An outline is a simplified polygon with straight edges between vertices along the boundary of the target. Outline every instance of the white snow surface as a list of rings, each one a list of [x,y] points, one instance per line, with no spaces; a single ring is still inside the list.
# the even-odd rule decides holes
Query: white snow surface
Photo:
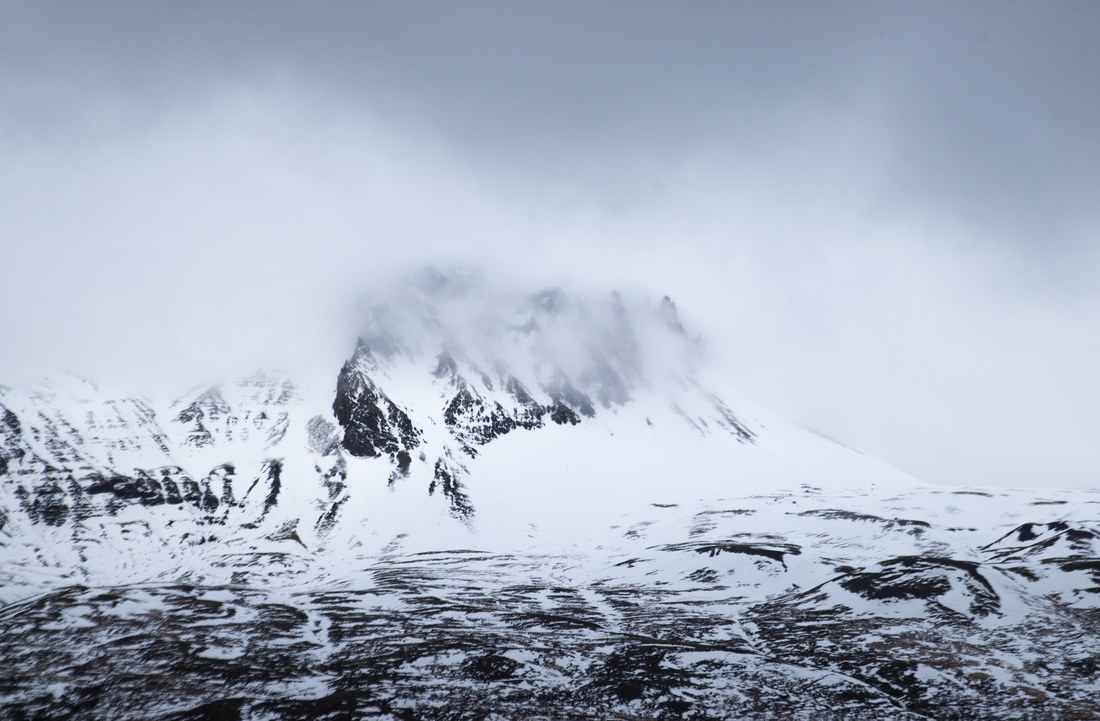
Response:
[[[580,298],[555,290],[521,295],[489,292],[471,278],[442,279],[430,276],[364,311],[363,348],[349,364],[406,414],[420,434],[407,473],[395,475],[393,455],[358,458],[341,449],[321,449],[309,429],[328,428],[337,440],[341,434],[333,409],[337,368],[326,378],[293,379],[267,374],[190,393],[162,409],[73,377],[0,392],[0,404],[17,422],[6,426],[7,471],[0,475],[0,603],[10,603],[67,584],[108,585],[178,581],[294,587],[349,579],[380,555],[456,551],[539,554],[576,559],[563,573],[627,582],[665,579],[706,594],[731,593],[763,600],[774,593],[821,587],[829,602],[902,616],[924,612],[922,599],[871,603],[831,582],[840,567],[871,568],[880,561],[924,553],[979,562],[996,559],[987,546],[1019,525],[1070,521],[1095,529],[1098,499],[1085,492],[971,491],[927,487],[885,463],[777,418],[741,400],[721,399],[711,392],[699,342],[684,330],[671,303],[621,297]],[[479,419],[455,426],[444,417],[448,404],[462,388],[513,417],[523,409],[506,389],[509,377],[518,380],[539,406],[550,406],[555,382],[563,378],[593,401],[591,418],[578,412],[578,422],[514,429],[480,445],[469,440]],[[87,492],[93,477],[130,476],[143,471],[158,479],[167,467],[217,496],[216,511],[179,501],[142,506]],[[1097,603],[1087,568],[1076,575],[1043,571],[1030,581],[1004,570],[992,572],[1002,615],[1026,613],[1025,585],[1081,606]],[[474,510],[461,517],[433,483],[438,461],[447,462]],[[68,511],[56,525],[33,519],[26,498],[60,498]],[[966,572],[950,572],[960,579],[937,603],[967,613]],[[720,551],[723,543],[783,550],[781,562],[760,554]],[[720,582],[689,580],[703,565]],[[683,552],[709,543],[719,548],[701,565],[704,551]],[[437,373],[444,352],[453,360],[453,372]],[[72,483],[85,488],[78,515]],[[57,489],[38,492],[48,477]]]

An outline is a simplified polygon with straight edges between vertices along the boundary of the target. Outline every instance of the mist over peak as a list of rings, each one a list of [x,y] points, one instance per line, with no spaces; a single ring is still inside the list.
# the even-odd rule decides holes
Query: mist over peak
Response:
[[[686,332],[671,298],[641,291],[626,293],[610,289],[595,290],[567,283],[549,286],[498,276],[470,267],[444,268],[429,266],[410,274],[382,293],[361,297],[356,306],[359,323],[359,354],[383,365],[401,357],[416,360],[446,355],[452,364],[457,357],[488,369],[509,369],[541,380],[554,375],[567,377],[576,382],[602,382],[624,389],[635,384],[650,385],[690,377],[703,361],[702,340]]]

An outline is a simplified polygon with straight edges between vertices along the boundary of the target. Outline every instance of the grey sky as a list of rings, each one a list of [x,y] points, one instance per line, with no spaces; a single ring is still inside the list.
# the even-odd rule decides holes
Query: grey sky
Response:
[[[262,357],[283,364],[288,339],[314,338],[355,288],[416,262],[461,260],[599,284],[637,283],[676,294],[738,384],[758,399],[933,481],[1096,484],[1100,353],[1100,134],[1100,6],[1093,2],[579,3],[49,3],[12,1],[0,5],[0,256],[0,300],[7,318],[0,383],[60,367],[146,384],[172,384],[190,368],[232,372]]]

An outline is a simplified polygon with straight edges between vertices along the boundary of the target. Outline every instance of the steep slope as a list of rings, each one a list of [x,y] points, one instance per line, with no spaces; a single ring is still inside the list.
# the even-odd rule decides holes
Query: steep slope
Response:
[[[192,447],[194,418],[185,413],[159,415],[144,401],[113,396],[87,380],[67,378],[27,390],[10,389],[0,394],[0,411],[4,416],[6,429],[1,452],[5,468],[0,489],[4,520],[0,530],[3,556],[4,596],[20,596],[42,583],[134,581],[188,573],[188,567],[178,565],[191,547],[229,536],[241,538],[264,534],[279,503],[284,461],[274,454],[210,450],[213,436]],[[280,403],[258,401],[245,413],[278,416]],[[271,379],[252,378],[239,385],[243,388],[284,385]],[[208,390],[200,398],[209,399],[214,395]]]
[[[390,484],[405,481],[445,495],[455,516],[466,519],[495,507],[514,519],[512,505],[532,499],[522,513],[529,524],[554,519],[555,503],[542,494],[568,495],[587,508],[613,509],[628,503],[715,491],[716,469],[723,469],[721,484],[880,483],[912,482],[896,470],[780,421],[762,422],[738,415],[700,381],[700,343],[686,333],[671,300],[627,303],[618,293],[591,300],[552,289],[529,295],[494,294],[469,278],[440,279],[430,273],[404,289],[398,300],[372,306],[354,353],[340,372],[333,410],[343,432],[342,447],[351,457],[388,459]]]

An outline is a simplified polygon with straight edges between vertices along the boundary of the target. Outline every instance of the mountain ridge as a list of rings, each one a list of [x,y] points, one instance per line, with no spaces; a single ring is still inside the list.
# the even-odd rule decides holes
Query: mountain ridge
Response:
[[[627,302],[619,293],[589,299],[553,289],[517,294],[494,292],[472,275],[447,276],[428,269],[383,301],[362,307],[363,331],[328,392],[306,391],[285,374],[261,373],[237,381],[197,388],[163,406],[108,391],[91,380],[76,377],[0,392],[0,462],[5,523],[31,533],[41,525],[70,531],[79,568],[90,536],[122,538],[121,528],[154,525],[170,569],[179,546],[220,534],[252,546],[270,537],[291,537],[307,551],[356,537],[363,523],[396,535],[423,525],[430,536],[449,524],[434,515],[441,510],[472,531],[501,538],[525,525],[554,526],[554,507],[564,516],[609,514],[623,504],[668,499],[692,488],[705,494],[713,468],[741,463],[773,477],[791,452],[759,443],[763,428],[744,420],[696,379],[699,343],[687,333],[670,298]],[[835,455],[838,449],[791,433],[808,448]],[[664,450],[679,443],[686,458]],[[525,486],[509,479],[530,476]]]
[[[684,327],[670,299],[637,303],[614,294],[593,299],[555,290],[510,296],[430,273],[386,301],[363,307],[363,327],[348,357],[316,385],[272,372],[196,389],[164,405],[117,394],[83,378],[0,390],[0,653],[11,675],[0,681],[0,709],[20,717],[232,719],[467,718],[851,718],[1091,717],[1100,714],[1100,499],[1088,492],[931,488],[855,450],[722,398],[707,386],[699,342]],[[117,646],[137,660],[129,670],[97,649]]]

